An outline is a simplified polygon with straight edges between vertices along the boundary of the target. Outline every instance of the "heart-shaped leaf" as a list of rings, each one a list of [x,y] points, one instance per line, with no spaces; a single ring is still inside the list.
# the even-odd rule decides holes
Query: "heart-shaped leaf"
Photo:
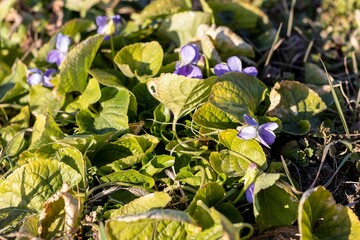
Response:
[[[211,87],[216,82],[216,77],[211,77],[207,79],[198,79],[190,78],[174,74],[162,74],[160,77],[149,81],[147,84],[149,90],[152,95],[158,100],[171,110],[174,115],[174,119],[177,120],[183,116],[187,115],[193,110],[201,103],[205,101],[209,95]]]
[[[304,134],[310,130],[310,125],[309,120],[317,114],[326,109],[326,104],[322,100],[317,93],[302,83],[294,81],[281,81],[280,83],[276,83],[270,93],[271,104],[267,113],[268,115],[277,117],[281,119],[283,126],[283,131],[294,134]]]
[[[300,201],[300,204],[298,212],[298,218],[300,234],[302,240],[309,239],[322,239],[326,240],[335,239],[345,239],[356,240],[360,235],[360,221],[352,211],[352,210],[345,206],[336,203],[331,193],[323,187],[320,186],[315,188],[307,190],[303,195]]]
[[[244,114],[253,115],[256,111],[257,107],[259,106],[260,102],[264,100],[266,87],[264,83],[259,80],[255,77],[249,76],[243,73],[232,72],[222,75],[219,80],[213,87],[208,101],[216,107],[240,121],[242,120]]]
[[[126,46],[119,51],[116,55],[114,59],[115,62],[124,75],[130,78],[137,77],[140,82],[145,82],[151,77],[155,76],[161,68],[164,54],[161,45],[155,41],[145,43],[137,43],[130,45]]]
[[[60,77],[58,85],[58,91],[66,93],[76,91],[82,93],[86,88],[89,71],[93,60],[103,40],[104,36],[100,35],[92,36],[81,42],[72,49],[70,50],[61,66],[60,73]]]

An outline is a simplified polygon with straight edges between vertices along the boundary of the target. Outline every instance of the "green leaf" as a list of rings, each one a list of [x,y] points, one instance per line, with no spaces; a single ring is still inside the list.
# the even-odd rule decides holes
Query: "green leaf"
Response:
[[[100,87],[98,82],[95,78],[91,78],[88,83],[86,88],[82,94],[74,101],[68,105],[66,107],[66,112],[74,112],[78,110],[87,109],[90,105],[95,103],[100,99],[101,95]]]
[[[328,85],[328,81],[327,76],[324,70],[323,71],[320,67],[313,63],[305,63],[305,83],[317,85]]]
[[[195,214],[202,217],[202,224],[197,221],[203,229],[200,233],[196,234],[196,239],[229,239],[240,240],[238,231],[230,221],[213,207],[209,208],[199,199],[196,203],[197,205],[195,210]]]
[[[144,153],[151,153],[155,148],[159,142],[158,138],[148,134],[140,135],[128,134],[124,134],[121,138],[114,142],[125,147],[131,151],[133,155],[137,154]]]
[[[24,151],[27,145],[27,142],[25,138],[25,131],[18,131],[20,132],[16,132],[16,133],[6,146],[4,150],[5,150],[6,155],[11,157],[16,156],[22,152],[23,151]]]
[[[52,143],[46,144],[41,147],[35,151],[35,155],[36,159],[41,159],[45,160],[47,159],[52,160],[56,160],[64,163],[71,167],[79,173],[80,173],[84,180],[86,176],[85,171],[85,160],[81,152],[76,148],[70,145],[63,143],[58,142],[56,143]]]
[[[326,109],[326,105],[316,92],[299,82],[293,81],[281,81],[280,83],[276,83],[270,93],[271,104],[268,110],[268,115],[277,117],[281,119],[283,126],[283,131],[289,133],[299,135],[307,133],[310,129],[310,125],[309,120],[317,114],[325,110]]]
[[[137,43],[123,47],[116,55],[114,59],[115,62],[124,75],[130,78],[135,77],[141,82],[145,82],[151,77],[155,76],[161,68],[164,54],[161,45],[155,41],[144,43]]]
[[[112,143],[112,146],[117,145],[115,149],[107,148],[109,151],[115,153],[110,156],[106,159],[112,162],[107,165],[116,171],[120,171],[144,160],[148,159],[148,155],[153,151],[159,142],[159,141],[156,137],[147,134],[139,136],[131,134],[126,134],[116,141]],[[102,148],[100,155],[103,159],[104,150]]]
[[[227,26],[236,31],[245,30],[256,33],[261,33],[262,29],[262,25],[269,23],[269,20],[266,14],[261,11],[260,9],[245,2],[238,1],[226,2],[226,4],[220,0],[211,0],[207,2],[211,8],[215,17],[215,21],[217,26]]]
[[[256,178],[254,189],[254,194],[256,194],[262,190],[266,189],[272,186],[276,183],[277,180],[279,180],[281,175],[277,173],[274,173],[266,174],[265,173],[260,175]]]
[[[72,168],[61,162],[48,160],[35,160],[18,168],[4,180],[0,184],[0,227],[2,228],[9,225],[12,221],[22,217],[27,214],[41,211],[46,200],[61,188],[64,182],[68,183],[72,187],[76,186],[81,181],[81,175],[74,170]]]
[[[278,181],[275,185],[275,179],[279,178],[279,174],[263,174],[258,177],[255,182],[254,197],[254,213],[256,222],[261,230],[264,230],[281,226],[287,226],[292,225],[295,221],[297,217],[298,200],[288,187],[282,184],[278,183]]]
[[[135,21],[135,22],[139,24],[143,22],[148,19],[155,19],[160,17],[164,17],[171,14],[178,12],[189,10],[191,10],[191,5],[192,7],[191,1],[185,0],[156,0],[158,1],[154,1],[149,4],[142,10],[140,14],[132,14],[131,16]]]
[[[61,66],[59,83],[58,87],[58,91],[67,93],[70,92],[77,91],[81,93],[85,90],[87,83],[88,76],[91,65],[96,53],[102,42],[104,36],[100,35],[94,35],[79,43],[74,48],[70,50]]]
[[[126,170],[113,173],[105,176],[100,179],[104,182],[120,182],[127,183],[135,185],[140,185],[145,187],[146,188],[151,188],[154,186],[155,182],[153,178],[144,175],[135,170],[131,169],[130,170]]]
[[[171,40],[178,46],[182,46],[188,43],[196,36],[197,28],[202,24],[211,24],[211,19],[212,15],[210,13],[190,11],[185,12],[176,13],[164,19],[156,33],[162,38],[166,38]]]
[[[226,146],[229,150],[223,150],[219,152],[212,152],[210,156],[210,160],[211,164],[215,171],[219,173],[225,173],[229,177],[235,177],[243,175],[246,171],[251,162],[255,163],[262,169],[266,169],[267,165],[265,153],[259,143],[254,140],[243,140],[237,137],[237,130],[227,130],[219,133],[219,139],[220,143]]]
[[[89,72],[99,83],[105,86],[112,87],[122,87],[126,81],[125,77],[122,75],[121,75],[119,71],[117,71],[109,69],[91,69]]]
[[[231,115],[227,114],[214,106],[210,103],[206,103],[197,109],[193,115],[193,118],[194,122],[200,126],[208,128],[217,129],[231,129],[236,128],[239,124],[237,120],[233,117]]]
[[[59,94],[57,91],[53,91],[40,85],[33,85],[35,86],[31,86],[29,96],[29,103],[32,114],[36,116],[41,115],[41,114],[45,115],[49,114],[54,117],[57,115],[63,104],[65,100],[65,96],[63,94]]]
[[[196,229],[195,232],[200,230],[197,226],[193,219],[190,218],[185,212],[181,211],[166,209],[161,210],[151,210],[145,213],[135,215],[119,217],[107,221],[105,227],[109,239],[181,239],[185,239],[190,227],[191,228]]]
[[[203,24],[197,30],[197,37],[201,39],[203,44],[203,38],[210,37],[213,41],[215,47],[223,58],[225,60],[230,57],[236,55],[246,56],[250,57],[254,57],[255,55],[252,45],[249,44],[238,35],[229,28],[225,26],[217,26],[213,25],[211,26]],[[204,46],[202,45],[203,51],[205,55]]]
[[[101,97],[99,101],[101,107],[100,112],[96,114],[87,109],[81,110],[76,117],[76,121],[79,126],[80,131],[84,132],[86,131],[88,132],[101,133],[109,131],[123,130],[128,129],[128,119],[127,114],[130,101],[130,94],[128,90],[124,89],[119,89],[107,87],[101,89]]]
[[[45,144],[51,142],[55,141],[56,139],[60,139],[65,136],[64,135],[52,117],[48,115],[47,116],[43,115],[39,115],[36,119],[33,129],[32,137],[30,146],[28,150],[35,150]]]
[[[244,114],[253,115],[256,111],[257,107],[259,106],[260,102],[264,100],[266,87],[264,83],[259,80],[255,77],[249,76],[243,73],[232,72],[225,74],[220,77],[218,82],[212,87],[211,93],[208,101],[216,107],[240,121],[242,120]]]
[[[22,225],[19,230],[19,233],[28,236],[26,237],[17,237],[16,240],[28,240],[30,236],[34,237],[38,236],[38,224],[39,216],[37,215],[33,215],[28,217],[27,217],[25,221]]]
[[[18,60],[16,60],[12,67],[11,72],[11,74],[3,79],[0,84],[0,102],[6,102],[20,96],[21,95],[27,92],[27,90],[29,87],[27,83],[26,82],[26,66],[22,61]]]
[[[167,205],[171,200],[171,196],[168,194],[164,192],[154,192],[156,193],[151,193],[144,196],[138,198],[125,205],[111,213],[111,218],[129,215],[132,215],[142,213],[151,210],[155,208],[163,208],[167,206]]]
[[[196,217],[194,215],[197,204],[197,203],[200,199],[206,206],[211,207],[218,203],[224,196],[225,192],[222,186],[217,183],[210,182],[205,185],[199,189],[190,204],[187,210],[190,216]]]
[[[79,197],[74,196],[73,192],[67,184],[64,184],[63,187],[44,203],[44,208],[41,213],[39,219],[39,232],[41,237],[45,239],[50,239],[56,237],[60,233],[70,233],[75,231],[79,226],[81,218],[81,203]]]
[[[140,173],[150,176],[153,176],[158,173],[159,173],[165,169],[170,167],[174,165],[175,161],[175,157],[174,156],[164,155],[160,155],[156,156],[140,168]]]
[[[80,12],[80,13],[82,17],[85,17],[87,11],[100,2],[102,0],[69,0],[65,2],[65,6],[67,9],[75,11]]]
[[[195,140],[190,138],[183,138],[181,139],[176,139],[171,141],[166,145],[165,149],[172,152],[172,151],[177,153],[180,154],[184,154],[190,156],[199,156],[203,153],[209,148],[203,144],[200,140],[196,139]]]
[[[188,114],[193,110],[201,103],[207,100],[212,86],[216,80],[216,77],[211,77],[207,79],[198,79],[190,78],[174,74],[163,74],[158,78],[151,80],[147,83],[150,93],[158,100],[171,110],[174,115],[174,119],[176,120]]]
[[[321,239],[327,240],[328,239],[344,239],[356,240],[360,235],[360,221],[352,211],[352,210],[345,206],[336,203],[331,193],[323,187],[320,186],[315,188],[307,190],[302,196],[298,211],[298,220],[301,239],[308,239],[312,240]]]

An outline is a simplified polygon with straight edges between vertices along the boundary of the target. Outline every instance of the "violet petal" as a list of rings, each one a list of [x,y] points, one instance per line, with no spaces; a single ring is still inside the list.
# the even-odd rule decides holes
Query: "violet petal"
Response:
[[[253,139],[257,137],[257,131],[256,127],[252,126],[244,126],[246,127],[242,127],[237,135],[240,138],[244,140],[249,140]]]
[[[255,67],[251,66],[252,67],[246,67],[242,72],[248,75],[249,76],[251,76],[256,77],[258,73],[257,69]]]
[[[56,38],[56,49],[62,52],[66,53],[68,50],[68,48],[71,42],[69,37],[60,33],[59,32]]]
[[[113,15],[115,16],[111,16],[111,19],[114,21],[115,25],[119,24],[121,19],[121,16],[119,15]]]
[[[246,114],[244,114],[243,119],[244,117],[244,121],[248,124],[252,126],[258,127],[259,126],[257,121],[253,118],[249,116]]]
[[[242,70],[242,63],[240,59],[238,57],[234,56],[227,59],[227,64],[230,70],[236,72],[241,72]]]
[[[180,75],[192,78],[201,78],[203,77],[202,72],[199,67],[190,64],[188,65],[187,65],[177,68],[174,73]]]
[[[181,48],[180,53],[181,58],[182,62],[182,65],[187,65],[191,63],[197,63],[197,62],[199,58],[199,51],[195,44],[188,44],[190,45],[185,45],[185,46]]]
[[[253,183],[251,184],[250,185],[246,190],[245,193],[246,200],[250,203],[253,203],[254,197],[254,183]]]
[[[36,69],[29,69],[28,72],[27,77],[27,81],[29,85],[34,85],[41,84],[42,80],[43,82],[43,77],[44,77],[42,72],[40,71],[42,70]]]
[[[108,21],[106,16],[97,16],[96,19],[96,25],[98,26],[98,30],[100,28],[104,28],[107,24],[107,20]]]
[[[227,64],[223,63],[218,63],[220,64],[216,64],[214,67],[214,72],[216,76],[221,76],[227,72],[231,71],[230,70]]]

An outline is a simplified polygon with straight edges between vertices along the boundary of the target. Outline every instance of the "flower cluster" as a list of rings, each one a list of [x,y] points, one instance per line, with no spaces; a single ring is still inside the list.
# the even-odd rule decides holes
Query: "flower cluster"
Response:
[[[96,19],[97,30],[97,34],[104,34],[106,35],[104,39],[107,40],[111,39],[110,38],[110,35],[118,33],[118,29],[120,25],[121,16],[120,15],[116,15],[108,18],[107,16],[98,16]]]
[[[214,66],[214,69],[215,75],[220,76],[228,72],[241,72],[247,74],[248,76],[252,76],[256,77],[258,73],[257,69],[254,67],[253,66],[242,69],[242,64],[241,60],[237,57],[235,56],[233,56],[227,59],[227,63],[220,63]]]
[[[249,125],[247,126],[238,127],[237,130],[240,132],[236,135],[240,138],[246,140],[255,139],[265,146],[269,148],[271,147],[269,145],[273,144],[275,140],[275,134],[273,131],[278,128],[278,124],[275,122],[271,122],[263,124],[259,126],[258,122],[253,118],[245,114],[244,117],[244,121]]]
[[[68,49],[71,42],[71,41],[69,37],[60,33],[58,33],[56,37],[56,49],[51,50],[48,54],[46,60],[47,62],[52,63],[56,63],[58,68],[65,59],[68,51]]]
[[[202,72],[200,68],[196,65],[200,59],[201,57],[200,52],[198,48],[195,44],[189,44],[184,46],[183,46],[180,51],[180,58],[181,60],[177,62],[175,67],[176,69],[174,73],[180,75],[181,75],[192,78],[203,78]]]
[[[53,73],[57,72],[56,71],[55,69],[49,69],[44,72],[46,73],[43,73],[40,69],[34,68],[27,70],[27,83],[32,86],[32,85],[36,85],[41,84],[46,87],[53,87],[52,83],[50,81],[52,77]]]

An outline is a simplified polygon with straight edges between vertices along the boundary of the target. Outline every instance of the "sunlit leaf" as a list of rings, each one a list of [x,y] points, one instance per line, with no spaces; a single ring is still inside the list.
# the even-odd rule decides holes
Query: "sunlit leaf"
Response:
[[[73,112],[79,110],[86,109],[90,106],[89,105],[93,104],[99,100],[101,96],[100,88],[99,84],[95,78],[91,78],[93,79],[90,79],[83,93],[74,101],[68,105],[66,107],[66,111],[69,112]]]
[[[61,66],[60,73],[60,77],[58,87],[58,91],[67,93],[70,92],[77,91],[81,93],[85,90],[87,83],[88,76],[91,65],[96,53],[102,42],[104,37],[101,35],[94,35],[81,42],[72,49],[70,50]]]
[[[159,239],[182,239],[186,238],[188,229],[190,227],[197,229],[199,232],[197,225],[193,219],[188,216],[185,212],[181,211],[166,209],[161,210],[153,210],[140,214],[128,216],[118,217],[107,221],[105,227],[109,239],[148,239],[152,238]]]
[[[223,188],[220,184],[216,183],[212,183],[210,182],[198,190],[187,210],[190,216],[194,216],[195,210],[197,206],[197,201],[200,200],[209,207],[213,206],[221,200],[224,196],[225,192]]]
[[[249,76],[243,73],[238,73],[234,72],[225,74],[220,77],[218,82],[213,86],[209,99],[210,103],[221,110],[235,118],[239,121],[243,120],[243,114],[253,115],[256,111],[257,107],[259,106],[260,102],[264,100],[266,87],[264,83],[259,80],[255,77]]]
[[[129,215],[132,215],[145,212],[155,208],[164,208],[171,200],[171,199],[170,195],[164,192],[154,192],[156,193],[151,193],[144,196],[138,198],[125,205],[111,213],[111,218]]]
[[[323,187],[321,186],[307,190],[303,195],[300,201],[298,216],[299,227],[301,239],[305,240],[306,239],[348,239],[353,240],[357,239],[360,234],[360,222],[350,208],[336,203],[331,193]]]
[[[190,42],[196,35],[197,28],[202,24],[211,24],[211,14],[203,12],[188,11],[174,14],[164,19],[161,24],[157,32],[158,35],[162,38],[166,38],[171,40],[178,46],[182,46]]]
[[[231,115],[227,114],[214,106],[210,103],[206,103],[197,109],[193,115],[193,119],[195,123],[203,127],[218,129],[232,129],[236,128],[239,124],[237,120],[233,117]]]
[[[41,114],[45,115],[49,114],[54,117],[57,115],[63,104],[65,100],[65,96],[63,94],[59,94],[57,91],[46,88],[40,85],[35,85],[30,88],[29,99],[29,103],[32,114],[36,116],[40,115]]]
[[[310,130],[310,126],[309,120],[317,114],[325,110],[326,106],[317,93],[302,83],[294,81],[283,81],[278,84],[277,82],[271,91],[270,96],[271,104],[268,110],[268,115],[277,117],[281,119],[283,126],[283,131],[294,134],[304,134]]]
[[[172,111],[176,120],[186,115],[196,108],[198,105],[206,100],[210,92],[212,86],[216,80],[216,77],[211,77],[207,79],[198,79],[190,78],[173,74],[163,74],[158,78],[151,80],[147,83],[150,93]]]
[[[6,102],[17,97],[18,97],[23,94],[26,93],[29,86],[26,82],[26,70],[27,70],[26,66],[22,61],[18,60],[16,60],[12,67],[11,72],[11,74],[4,78],[0,83],[0,102]]]
[[[33,129],[33,131],[30,145],[29,150],[34,150],[40,147],[44,144],[55,141],[57,139],[64,137],[63,133],[52,117],[48,115],[47,116],[43,115],[39,115],[36,119]]]
[[[18,168],[3,181],[0,184],[0,227],[2,228],[15,220],[17,220],[27,214],[41,211],[46,200],[61,188],[64,182],[68,183],[72,187],[76,186],[81,179],[81,175],[67,165],[61,162],[48,160],[35,160]]]
[[[147,188],[151,188],[154,186],[155,182],[153,178],[144,175],[135,170],[131,169],[129,170],[119,171],[105,176],[101,178],[102,181],[107,182],[118,182],[127,183],[135,185],[139,185],[143,186]]]
[[[125,47],[120,50],[116,55],[114,59],[115,62],[124,75],[131,78],[136,77],[142,82],[146,82],[149,78],[155,76],[161,67],[162,66],[163,54],[164,54],[161,46],[158,42],[154,41],[146,43],[136,43]]]
[[[236,130],[226,130],[219,133],[219,141],[230,150],[225,149],[219,152],[212,152],[210,156],[210,160],[211,164],[215,171],[219,173],[225,173],[227,176],[232,177],[240,176],[244,174],[251,162],[253,162],[259,165],[259,167],[265,169],[267,165],[265,153],[259,143],[254,140],[243,140],[238,137]]]
[[[81,110],[76,117],[76,121],[78,124],[81,131],[86,132],[102,133],[110,131],[123,130],[128,129],[128,117],[127,117],[129,102],[130,104],[130,94],[128,90],[124,89],[119,89],[106,87],[101,89],[101,97],[99,101],[101,107],[100,112],[94,113],[87,109]]]

